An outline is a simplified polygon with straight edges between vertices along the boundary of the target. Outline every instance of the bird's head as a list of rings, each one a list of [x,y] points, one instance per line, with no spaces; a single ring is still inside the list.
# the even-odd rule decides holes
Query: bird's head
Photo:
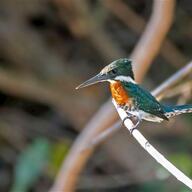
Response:
[[[132,68],[132,61],[126,58],[122,58],[115,61],[114,61],[105,67],[100,71],[100,73],[86,81],[77,87],[76,89],[82,88],[99,82],[107,81],[111,82],[118,81],[130,80],[130,81],[134,80],[134,76]]]

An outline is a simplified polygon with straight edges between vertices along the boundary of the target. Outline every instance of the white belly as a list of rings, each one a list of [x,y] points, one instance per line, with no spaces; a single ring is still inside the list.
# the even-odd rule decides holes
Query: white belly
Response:
[[[146,120],[146,121],[159,122],[159,123],[163,121],[163,119],[154,115],[148,113],[143,111],[139,110],[140,118]]]
[[[123,109],[129,113],[135,116],[139,117],[139,119],[143,119],[144,120],[153,122],[157,122],[159,123],[163,121],[164,119],[161,118],[146,112],[145,112],[141,110],[137,110],[133,108],[131,109],[130,110],[129,106],[124,106]]]

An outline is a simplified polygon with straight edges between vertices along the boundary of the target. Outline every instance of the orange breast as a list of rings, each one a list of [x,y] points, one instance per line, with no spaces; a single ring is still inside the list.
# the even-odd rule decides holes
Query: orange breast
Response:
[[[120,82],[113,82],[115,83],[110,83],[110,86],[113,99],[114,98],[118,105],[124,105],[128,103],[129,99],[129,97],[127,93],[123,88]]]

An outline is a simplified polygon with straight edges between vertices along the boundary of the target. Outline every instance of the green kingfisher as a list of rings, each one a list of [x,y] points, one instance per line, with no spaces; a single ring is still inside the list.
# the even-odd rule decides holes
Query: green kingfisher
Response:
[[[119,107],[122,107],[127,113],[127,114],[138,118],[139,122],[143,119],[149,121],[156,122],[160,122],[164,120],[168,120],[172,117],[184,113],[192,113],[192,104],[187,105],[169,106],[162,104],[148,91],[144,89],[138,84],[135,82],[134,75],[132,67],[132,60],[125,58],[121,58],[111,63],[102,69],[100,73],[78,86],[76,89],[82,88],[96,83],[101,82],[108,81],[110,84],[111,93],[113,98]]]

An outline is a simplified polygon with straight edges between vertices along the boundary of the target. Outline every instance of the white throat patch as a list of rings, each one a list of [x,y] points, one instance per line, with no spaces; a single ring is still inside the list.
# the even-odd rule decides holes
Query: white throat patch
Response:
[[[130,82],[136,84],[136,82],[129,76],[118,76],[114,79],[117,80],[121,81]]]

